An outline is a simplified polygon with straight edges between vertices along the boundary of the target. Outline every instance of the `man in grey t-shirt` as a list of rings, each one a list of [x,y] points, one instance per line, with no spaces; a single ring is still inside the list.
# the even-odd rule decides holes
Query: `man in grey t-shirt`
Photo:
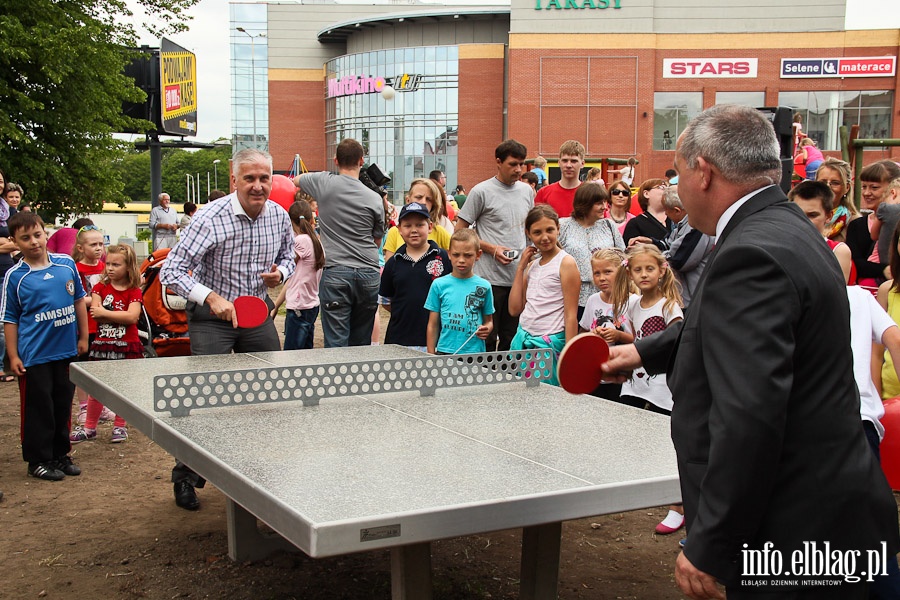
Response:
[[[318,201],[320,237],[327,261],[320,282],[319,294],[325,347],[339,347],[369,345],[377,309],[377,299],[380,282],[378,251],[384,231],[384,210],[382,197],[359,181],[359,173],[364,160],[364,148],[354,139],[345,139],[337,146],[335,160],[338,170],[337,174],[324,172],[302,174],[294,179],[294,184]]]
[[[491,283],[495,306],[493,331],[486,342],[488,351],[508,349],[518,327],[518,318],[509,315],[508,298],[517,268],[518,256],[525,247],[527,242],[524,229],[525,217],[534,204],[534,189],[519,180],[527,153],[526,147],[515,140],[506,140],[496,148],[495,155],[498,171],[496,176],[474,186],[467,197],[464,207],[460,210],[455,227],[456,231],[474,225],[481,240],[482,257],[475,265],[475,273]],[[513,250],[515,258],[510,258],[506,253]]]

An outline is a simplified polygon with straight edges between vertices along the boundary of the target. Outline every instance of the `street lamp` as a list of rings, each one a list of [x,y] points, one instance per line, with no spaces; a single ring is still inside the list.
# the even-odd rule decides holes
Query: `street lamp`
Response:
[[[214,173],[215,189],[220,189],[218,188],[217,179],[217,165],[222,161],[219,159],[217,159],[213,161],[214,169]]]
[[[186,197],[186,201],[191,201],[191,193],[193,189],[193,176],[187,172],[186,177],[186,184],[187,190]]]
[[[253,135],[254,147],[258,147],[257,126],[256,103],[256,91],[255,68],[255,38],[266,38],[266,33],[259,33],[255,35],[251,34],[242,27],[237,27],[236,30],[246,35],[250,38],[251,46],[251,71],[252,93],[253,128]]]

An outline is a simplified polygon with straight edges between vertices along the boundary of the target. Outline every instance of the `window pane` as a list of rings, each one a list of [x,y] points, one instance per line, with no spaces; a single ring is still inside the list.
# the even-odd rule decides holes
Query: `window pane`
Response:
[[[653,149],[658,150],[675,150],[675,141],[692,118],[700,113],[702,108],[702,92],[659,92],[654,94],[654,128]]]
[[[758,92],[746,91],[748,92],[716,92],[716,104],[733,104],[757,108],[765,105],[765,92],[762,91]]]

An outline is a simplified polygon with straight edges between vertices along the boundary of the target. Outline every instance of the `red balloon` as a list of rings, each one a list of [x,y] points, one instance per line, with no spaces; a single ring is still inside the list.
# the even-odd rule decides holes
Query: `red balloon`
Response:
[[[894,490],[900,490],[900,397],[896,397],[884,401],[885,413],[881,420],[885,433],[880,446],[881,465],[890,486]]]
[[[287,210],[294,202],[297,189],[292,180],[284,175],[277,174],[272,177],[272,184],[269,198]]]

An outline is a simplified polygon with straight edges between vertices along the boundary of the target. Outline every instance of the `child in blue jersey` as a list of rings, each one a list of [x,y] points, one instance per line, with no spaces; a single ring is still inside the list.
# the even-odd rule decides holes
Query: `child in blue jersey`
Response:
[[[461,229],[451,236],[449,254],[452,265],[451,277],[441,277],[432,283],[424,306],[430,313],[427,329],[427,351],[432,354],[459,354],[485,352],[485,340],[493,329],[492,318],[494,307],[490,282],[473,273],[474,264],[481,257],[480,240],[473,229]]]
[[[54,481],[62,480],[66,475],[79,475],[81,471],[68,455],[70,450],[69,431],[74,384],[69,381],[68,368],[73,358],[87,352],[88,340],[87,309],[83,300],[85,293],[75,263],[68,255],[48,254],[44,223],[35,212],[20,212],[9,219],[8,225],[11,237],[22,255],[22,260],[6,273],[0,305],[0,319],[3,323],[11,369],[19,378],[22,425],[21,433],[23,458],[28,464],[28,474],[36,478]]]

